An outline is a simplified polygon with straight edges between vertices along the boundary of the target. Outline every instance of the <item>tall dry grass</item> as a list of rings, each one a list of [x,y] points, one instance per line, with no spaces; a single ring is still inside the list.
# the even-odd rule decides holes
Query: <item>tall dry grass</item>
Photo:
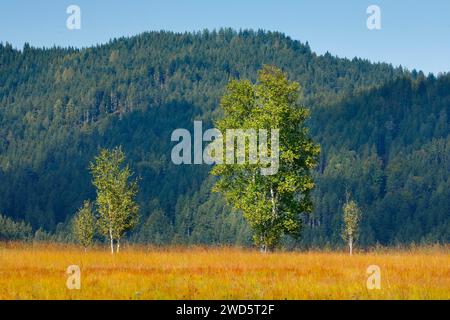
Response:
[[[417,248],[410,250],[381,250],[356,254],[351,257],[343,252],[281,252],[262,254],[256,251],[234,248],[169,248],[163,249],[140,247],[129,247],[113,257],[105,248],[94,248],[85,253],[79,247],[48,244],[31,245],[2,243],[0,247],[0,299],[450,299],[450,256],[448,247]],[[66,268],[70,265],[79,265],[81,269],[81,290],[69,290],[66,286]],[[368,290],[366,286],[367,275],[366,270],[369,265],[378,265],[381,269],[381,290]]]

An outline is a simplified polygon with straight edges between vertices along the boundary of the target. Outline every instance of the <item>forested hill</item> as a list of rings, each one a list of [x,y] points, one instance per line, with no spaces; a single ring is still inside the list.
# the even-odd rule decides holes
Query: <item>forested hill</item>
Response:
[[[257,70],[265,63],[279,66],[302,85],[305,104],[312,108],[311,129],[322,148],[321,162],[316,174],[315,213],[305,220],[307,226],[302,244],[338,244],[342,200],[345,188],[351,189],[366,215],[363,221],[362,244],[422,241],[449,241],[450,194],[449,131],[450,82],[448,76],[426,78],[420,73],[404,71],[386,64],[374,64],[361,59],[341,59],[328,54],[320,56],[311,51],[307,43],[292,40],[281,33],[222,30],[215,32],[187,33],[153,32],[115,40],[107,44],[83,49],[58,48],[38,49],[25,45],[21,52],[6,44],[0,44],[0,212],[16,220],[25,220],[35,227],[63,234],[69,220],[85,199],[95,197],[87,167],[100,148],[122,145],[132,166],[141,177],[139,198],[142,217],[141,227],[131,236],[135,241],[198,243],[248,243],[248,231],[239,214],[231,213],[216,194],[211,195],[207,166],[174,166],[170,160],[170,133],[177,128],[192,128],[192,119],[202,119],[209,123],[217,114],[218,102],[228,81],[233,78],[255,79]]]

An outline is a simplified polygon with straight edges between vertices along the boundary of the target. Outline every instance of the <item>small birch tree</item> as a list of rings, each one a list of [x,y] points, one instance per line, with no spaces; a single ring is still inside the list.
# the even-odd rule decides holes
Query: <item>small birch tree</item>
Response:
[[[135,200],[136,195],[138,191],[137,179],[130,181],[133,174],[128,165],[124,165],[125,159],[125,155],[119,146],[112,150],[102,149],[94,162],[90,164],[90,169],[93,176],[93,184],[96,188],[97,194],[96,204],[99,215],[98,223],[99,231],[109,240],[112,254],[114,254],[114,242],[116,242],[116,251],[119,252],[120,248],[120,240],[128,230],[132,229],[136,225],[138,218],[138,206]]]
[[[86,251],[88,247],[92,246],[95,232],[95,228],[96,222],[92,210],[92,205],[90,201],[85,201],[82,207],[79,209],[74,218],[72,228],[73,226],[73,233],[79,244],[83,246],[85,251]]]
[[[349,254],[352,255],[353,253],[353,248],[354,244],[357,239],[358,235],[359,224],[361,217],[361,211],[357,205],[355,201],[351,200],[349,202],[348,195],[346,201],[343,207],[343,216],[344,226],[343,230],[342,235],[343,240],[348,243],[349,249]]]

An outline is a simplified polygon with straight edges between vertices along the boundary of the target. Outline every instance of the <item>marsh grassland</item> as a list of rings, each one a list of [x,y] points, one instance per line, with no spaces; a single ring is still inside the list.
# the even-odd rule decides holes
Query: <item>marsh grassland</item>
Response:
[[[124,247],[123,251],[113,256],[104,248],[94,248],[85,252],[77,247],[52,244],[11,244],[1,243],[0,248],[0,299],[450,299],[450,252],[448,247],[419,248],[408,250],[381,250],[356,254],[351,257],[343,252],[281,252],[262,254],[256,251],[234,248],[166,248]],[[66,270],[69,265],[79,265],[81,272],[81,290],[69,290],[66,285],[67,277]],[[369,276],[366,272],[369,265],[379,265],[381,273],[381,289],[368,290],[366,283]]]

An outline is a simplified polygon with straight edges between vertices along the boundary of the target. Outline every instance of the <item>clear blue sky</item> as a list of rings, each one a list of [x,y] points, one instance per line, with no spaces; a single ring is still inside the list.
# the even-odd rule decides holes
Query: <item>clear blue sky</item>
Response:
[[[450,72],[450,0],[409,1],[403,0],[328,0],[303,1],[299,0],[181,0],[142,1],[134,0],[118,1],[108,0],[41,0],[37,1],[13,0],[2,0],[0,4],[0,42],[11,42],[16,48],[21,48],[25,42],[38,47],[56,45],[81,47],[105,42],[114,37],[135,35],[144,31],[155,30],[190,31],[223,27],[263,29],[283,32],[294,39],[309,42],[312,49],[319,53],[329,52],[342,57],[360,57],[375,61],[383,61],[428,72]],[[366,8],[373,3],[381,8],[382,30],[368,30],[366,26]],[[81,7],[81,30],[67,30],[66,25],[67,14],[66,9],[71,3]]]

